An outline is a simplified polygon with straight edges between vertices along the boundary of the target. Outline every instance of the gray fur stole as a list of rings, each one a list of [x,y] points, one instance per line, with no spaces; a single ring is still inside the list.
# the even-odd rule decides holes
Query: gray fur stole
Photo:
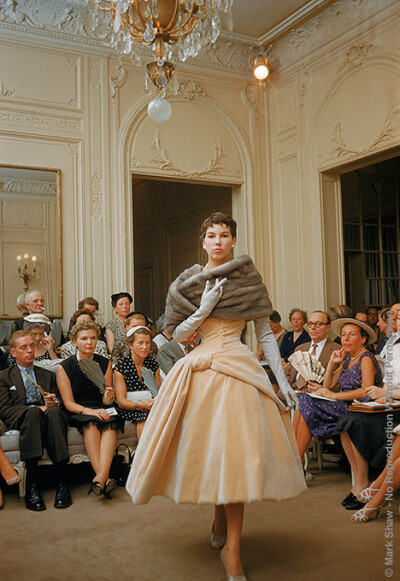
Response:
[[[199,308],[201,297],[207,280],[213,281],[217,278],[228,278],[223,286],[223,294],[217,305],[211,313],[210,317],[225,320],[252,320],[271,314],[273,308],[266,288],[259,273],[250,257],[243,255],[214,268],[202,270],[202,266],[196,264],[182,272],[169,287],[166,303],[164,328],[168,334],[172,334],[176,327]]]

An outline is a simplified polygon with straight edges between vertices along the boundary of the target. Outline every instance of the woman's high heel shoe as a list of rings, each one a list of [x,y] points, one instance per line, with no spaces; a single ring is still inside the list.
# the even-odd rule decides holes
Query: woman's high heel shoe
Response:
[[[212,529],[210,534],[209,543],[212,548],[216,550],[218,550],[222,549],[226,542],[226,533],[222,536],[218,536],[214,534],[213,529]]]
[[[8,472],[11,472],[15,474],[12,477],[6,478],[6,476],[0,468],[0,471],[7,485],[10,486],[17,483],[21,480],[19,476],[11,465],[8,465]]]
[[[227,577],[227,581],[247,581],[246,577],[244,575],[236,576],[232,576],[229,571],[228,568],[225,557],[224,552],[224,550],[221,550],[220,557],[226,572]]]
[[[352,515],[350,519],[352,523],[364,523],[374,518],[379,518],[382,510],[385,504],[384,501],[382,504],[376,507],[370,507],[370,508],[366,506],[358,511]]]
[[[104,489],[99,482],[95,481],[93,481],[90,486],[88,493],[87,492],[88,495],[92,493],[92,492],[97,496],[101,496],[105,491]]]
[[[371,493],[376,492],[380,489],[376,489],[372,487],[374,483],[371,484],[371,485],[360,492],[357,496],[358,500],[362,502],[367,503],[372,499],[374,495]]]
[[[106,484],[104,489],[104,493],[107,498],[111,499],[111,492],[114,491],[117,487],[117,483],[115,479],[110,479]]]

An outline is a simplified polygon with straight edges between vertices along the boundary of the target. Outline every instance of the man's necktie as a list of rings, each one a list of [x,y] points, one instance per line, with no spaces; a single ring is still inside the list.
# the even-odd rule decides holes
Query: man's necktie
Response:
[[[40,391],[36,388],[36,383],[31,375],[32,371],[27,369],[21,370],[24,381],[25,388],[26,390],[26,394],[27,398],[26,399],[27,403],[32,404],[39,404],[43,403],[42,398]]]

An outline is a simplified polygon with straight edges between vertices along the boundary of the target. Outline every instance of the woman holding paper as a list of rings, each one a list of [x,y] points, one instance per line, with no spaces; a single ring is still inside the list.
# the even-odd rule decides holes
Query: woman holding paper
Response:
[[[118,405],[118,411],[122,418],[131,421],[137,425],[137,436],[139,441],[146,420],[155,401],[153,395],[161,385],[158,362],[148,356],[151,346],[152,334],[145,326],[135,326],[127,331],[126,341],[130,350],[130,355],[120,360],[115,367],[114,372],[116,398]],[[140,393],[136,399],[135,392]]]
[[[116,488],[116,481],[109,478],[109,472],[116,445],[116,432],[123,429],[124,422],[117,414],[115,408],[110,408],[114,401],[114,390],[112,386],[112,371],[111,362],[107,359],[94,353],[100,330],[98,325],[93,321],[84,320],[79,322],[71,329],[70,336],[77,349],[77,354],[66,359],[58,366],[57,373],[58,386],[65,407],[69,415],[69,424],[77,428],[79,432],[83,433],[86,450],[95,473],[88,494],[92,492],[99,496],[103,494],[109,497],[111,492]],[[98,364],[99,379],[103,379],[104,393],[101,392],[100,382],[95,383],[82,369],[88,369],[79,363],[83,360],[91,360]]]
[[[386,345],[386,353],[384,387],[380,387],[376,384],[366,388],[366,392],[369,397],[379,403],[385,403],[390,413],[390,417],[382,410],[378,413],[349,412],[338,422],[334,433],[340,435],[342,445],[352,468],[354,476],[354,483],[351,493],[357,497],[359,503],[367,501],[362,494],[362,490],[368,485],[368,478],[369,466],[380,472],[384,468],[387,457],[387,446],[388,437],[387,433],[388,419],[395,425],[400,423],[400,412],[397,408],[390,410],[391,399],[395,404],[400,398],[400,341],[400,320],[399,316],[393,323],[394,331]]]
[[[347,408],[354,399],[363,399],[367,396],[365,388],[369,386],[381,384],[381,375],[378,363],[370,352],[365,349],[365,342],[376,342],[376,333],[367,325],[354,319],[344,318],[332,322],[332,328],[341,338],[342,348],[333,352],[331,356],[325,372],[323,387],[317,389],[311,393],[299,394],[300,412],[295,415],[293,423],[300,455],[304,456],[313,435],[323,443],[332,433],[338,420],[347,413]],[[336,392],[332,390],[339,383],[340,391]]]

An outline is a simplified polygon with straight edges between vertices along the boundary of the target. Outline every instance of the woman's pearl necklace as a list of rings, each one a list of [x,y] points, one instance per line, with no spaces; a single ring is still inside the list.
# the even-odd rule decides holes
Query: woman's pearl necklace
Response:
[[[360,352],[355,356],[350,358],[352,360],[354,360],[359,357],[359,356],[362,352],[364,349],[363,347]]]

